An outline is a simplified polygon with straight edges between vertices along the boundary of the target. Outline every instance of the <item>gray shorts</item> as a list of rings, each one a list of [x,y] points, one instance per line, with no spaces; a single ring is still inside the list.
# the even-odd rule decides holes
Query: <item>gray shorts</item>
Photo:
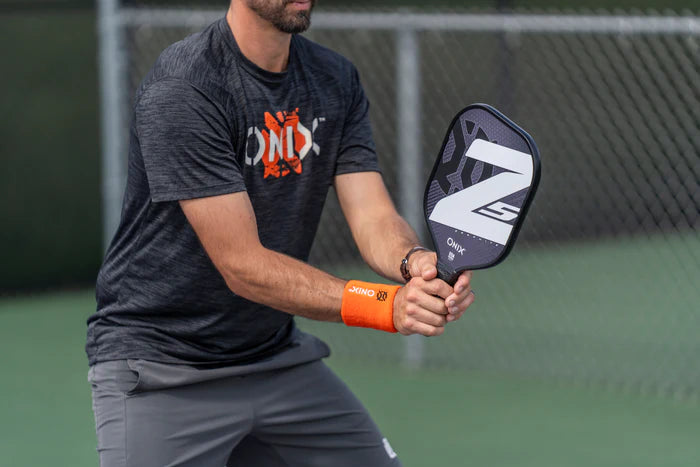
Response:
[[[91,383],[100,463],[102,467],[172,467],[176,466],[251,467],[301,466],[346,467],[401,466],[400,461],[363,406],[342,381],[320,359],[294,366],[244,374],[236,367],[209,369],[136,360],[102,362],[91,367],[88,379]]]

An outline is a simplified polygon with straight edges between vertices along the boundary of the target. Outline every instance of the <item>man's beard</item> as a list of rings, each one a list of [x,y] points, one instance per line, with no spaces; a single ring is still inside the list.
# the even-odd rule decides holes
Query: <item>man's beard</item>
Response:
[[[315,4],[315,0],[311,0],[311,5],[308,10],[304,10],[291,12],[287,11],[286,5],[293,2],[290,0],[246,0],[247,6],[263,19],[270,22],[275,27],[282,32],[292,34],[300,33],[306,31],[310,25],[310,14]]]

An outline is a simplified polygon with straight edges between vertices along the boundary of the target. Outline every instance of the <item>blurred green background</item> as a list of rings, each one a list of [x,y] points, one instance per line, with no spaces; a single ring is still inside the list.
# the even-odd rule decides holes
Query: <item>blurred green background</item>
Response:
[[[65,0],[17,1],[0,0],[0,40],[5,46],[0,49],[0,61],[3,65],[0,106],[3,117],[0,123],[0,155],[3,167],[0,173],[0,219],[4,220],[0,235],[0,257],[4,261],[0,273],[0,294],[6,295],[31,290],[92,284],[101,259],[99,126],[97,68],[97,39],[94,5],[90,2]],[[691,11],[700,11],[699,0],[512,0],[464,2],[442,0],[428,6],[470,7],[551,8],[625,9]],[[409,0],[356,1],[320,0],[318,4],[327,7],[374,6],[426,6],[425,2]],[[215,2],[185,2],[178,0],[151,2],[164,5],[191,4],[210,4]]]

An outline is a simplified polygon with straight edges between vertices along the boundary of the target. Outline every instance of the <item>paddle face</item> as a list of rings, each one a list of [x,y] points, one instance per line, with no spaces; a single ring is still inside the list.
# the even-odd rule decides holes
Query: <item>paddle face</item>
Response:
[[[527,133],[494,108],[484,104],[473,104],[459,112],[450,126],[426,187],[424,202],[426,221],[438,254],[439,277],[453,285],[461,271],[490,267],[504,260],[513,245],[538,185],[540,174],[539,156],[535,143]]]

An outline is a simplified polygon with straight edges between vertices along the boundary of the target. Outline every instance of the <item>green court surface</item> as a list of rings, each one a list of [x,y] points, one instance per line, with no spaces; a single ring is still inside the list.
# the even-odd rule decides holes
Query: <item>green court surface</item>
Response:
[[[407,371],[395,365],[382,365],[372,358],[347,360],[332,357],[329,362],[368,407],[407,467],[432,466],[617,466],[696,466],[700,461],[700,408],[698,404],[553,383],[549,380],[496,376],[476,371],[438,370]],[[0,382],[0,467],[61,466],[80,467],[97,465],[89,388],[86,381],[87,365],[83,349],[86,318],[95,307],[92,292],[85,291],[0,300],[0,353],[3,357]],[[340,334],[346,328],[335,325]]]

